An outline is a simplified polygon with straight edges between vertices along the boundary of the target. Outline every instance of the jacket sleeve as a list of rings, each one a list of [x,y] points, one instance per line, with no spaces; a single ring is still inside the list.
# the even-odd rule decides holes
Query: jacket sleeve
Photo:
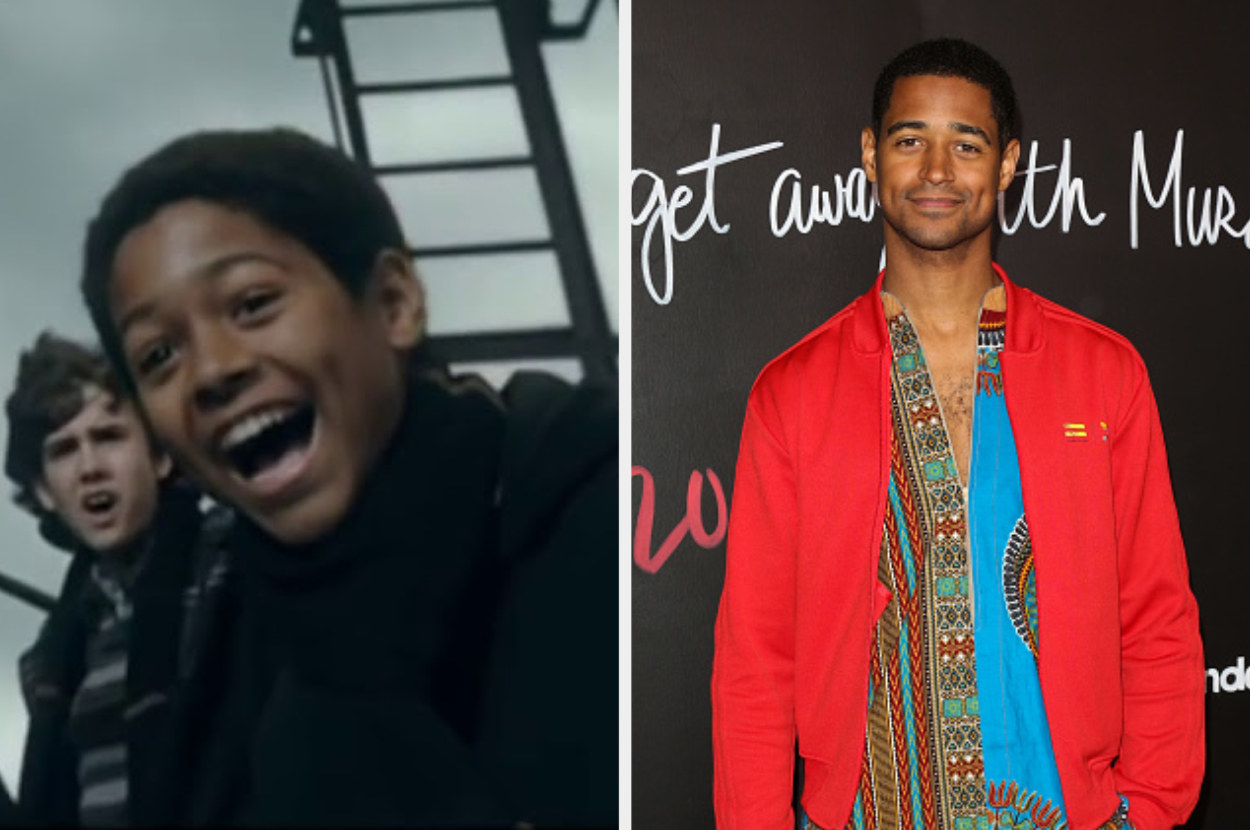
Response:
[[[758,383],[748,404],[737,463],[727,551],[725,581],[716,623],[712,696],[715,806],[717,825],[722,830],[792,830],[795,743],[794,670],[797,507],[794,470],[779,429],[776,403]]]
[[[1120,593],[1121,663],[1123,689],[1123,740],[1114,773],[1118,790],[1130,800],[1130,818],[1139,830],[1162,830],[1184,822],[1196,803],[1204,769],[1204,668],[1196,602],[1190,590],[1186,561],[1171,487],[1161,426],[1149,382],[1138,358],[1138,380],[1126,406],[1122,408],[1112,439],[1112,482],[1115,505]]]
[[[53,826],[73,824],[77,819],[78,797],[76,754],[66,727],[72,695],[81,677],[86,634],[80,609],[84,584],[89,578],[93,556],[85,551],[74,556],[64,578],[55,606],[43,623],[35,643],[18,658],[19,676],[29,716],[17,792],[21,823]]]

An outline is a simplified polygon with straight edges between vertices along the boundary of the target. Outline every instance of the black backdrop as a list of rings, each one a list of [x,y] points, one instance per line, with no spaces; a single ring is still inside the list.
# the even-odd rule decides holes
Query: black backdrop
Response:
[[[738,437],[750,384],[765,363],[870,286],[880,261],[881,231],[859,175],[859,130],[868,123],[872,83],[879,68],[900,49],[930,36],[957,35],[983,45],[1004,63],[1016,83],[1023,126],[1021,173],[1009,193],[996,257],[1017,282],[1126,334],[1144,355],[1158,399],[1206,648],[1208,765],[1203,797],[1189,828],[1244,827],[1250,699],[1244,670],[1250,653],[1245,516],[1250,506],[1250,349],[1246,348],[1250,269],[1250,108],[1247,104],[1250,6],[1147,3],[1071,4],[880,0],[875,2],[699,0],[636,0],[633,4],[633,588],[633,823],[637,828],[709,828],[713,825],[709,687],[713,624],[723,578],[724,532],[717,488],[730,500]],[[791,187],[802,184],[805,222],[812,185],[830,194],[825,220],[775,233],[769,209],[777,189],[777,226],[790,215]],[[679,173],[708,158],[715,130],[721,157],[753,147],[759,152]],[[1037,148],[1030,195],[1026,172],[1033,142]],[[696,486],[699,508],[687,509]]]

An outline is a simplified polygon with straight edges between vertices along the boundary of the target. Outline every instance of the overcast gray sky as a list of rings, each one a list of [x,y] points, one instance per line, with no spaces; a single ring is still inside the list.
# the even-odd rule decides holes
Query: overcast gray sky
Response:
[[[289,43],[297,0],[5,0],[0,5],[0,364],[0,395],[12,390],[17,355],[44,328],[85,340],[93,336],[76,289],[84,225],[122,170],[176,135],[200,128],[292,125],[331,142],[333,134],[318,64],[290,56]],[[547,45],[544,50],[611,323],[617,323],[617,18],[614,4],[604,2],[585,40]],[[524,152],[526,144],[514,95],[507,91],[398,97],[366,107],[372,149],[377,163]],[[482,11],[359,20],[347,30],[360,81],[421,79],[460,74],[496,74],[507,67],[496,12]],[[531,174],[513,172],[484,176],[442,176],[388,183],[411,241],[418,246],[497,238],[545,237],[546,225]],[[553,259],[540,254],[494,262],[418,262],[429,289],[433,333],[568,323]],[[0,776],[15,791],[26,719],[16,680],[15,658],[34,639],[42,614],[0,594]],[[55,594],[68,559],[38,538],[33,520],[5,498],[0,501],[0,569]],[[558,17],[577,16],[583,0],[555,0]],[[0,417],[0,448],[7,439],[7,423]],[[567,374],[577,370],[567,362],[550,367]],[[494,367],[487,375],[499,380],[508,367]]]

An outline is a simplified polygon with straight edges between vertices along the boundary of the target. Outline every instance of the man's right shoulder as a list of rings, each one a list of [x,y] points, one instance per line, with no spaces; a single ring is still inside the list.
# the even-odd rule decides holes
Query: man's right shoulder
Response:
[[[812,375],[823,373],[831,362],[836,362],[838,356],[848,345],[852,320],[863,298],[859,297],[841,309],[823,323],[806,334],[801,339],[771,360],[759,372],[752,386],[750,395],[752,399],[786,393]]]

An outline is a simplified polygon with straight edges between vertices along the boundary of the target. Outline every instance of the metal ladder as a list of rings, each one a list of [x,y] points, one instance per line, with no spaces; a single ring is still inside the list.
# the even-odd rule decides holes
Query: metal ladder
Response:
[[[567,357],[577,358],[586,377],[615,382],[617,341],[610,328],[541,51],[542,42],[583,38],[600,1],[589,0],[576,24],[555,24],[547,0],[458,0],[344,5],[340,0],[300,0],[291,41],[294,56],[319,58],[339,147],[385,182],[386,178],[517,168],[534,169],[550,232],[549,238],[516,240],[481,240],[466,244],[418,247],[409,252],[419,260],[453,257],[479,257],[537,251],[554,252],[571,324],[566,326],[430,336],[429,345],[447,363]],[[457,91],[465,95],[487,88],[514,88],[530,149],[527,155],[457,158],[420,163],[379,165],[373,162],[361,102],[370,96]],[[420,15],[493,9],[497,12],[510,66],[509,74],[457,76],[371,83],[358,83],[345,32],[345,20],[363,17]]]

